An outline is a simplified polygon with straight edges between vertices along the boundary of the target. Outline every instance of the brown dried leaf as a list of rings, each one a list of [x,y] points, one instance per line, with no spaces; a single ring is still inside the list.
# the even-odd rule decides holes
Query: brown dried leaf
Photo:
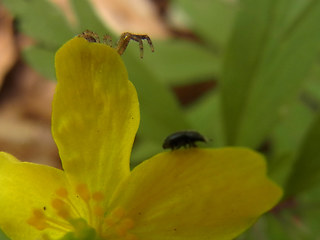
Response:
[[[71,5],[69,0],[48,0],[57,6],[65,15],[67,19],[71,25],[75,25],[77,21]]]
[[[60,163],[56,146],[52,138],[51,133],[50,121],[51,117],[51,104],[55,87],[55,83],[50,81],[45,80],[24,64],[20,63],[14,69],[7,79],[8,83],[1,93],[2,95],[0,105],[0,151],[5,151],[12,154],[22,161],[29,161],[59,167]]]
[[[16,61],[17,59],[17,48],[15,43],[13,29],[12,18],[8,12],[1,6],[0,7],[0,88],[1,88],[4,78],[8,72],[12,67]]]
[[[97,13],[105,24],[112,28],[116,32],[120,33],[124,32],[145,33],[154,38],[165,38],[169,36],[169,32],[164,23],[161,19],[156,10],[155,6],[148,0],[134,0],[130,1],[126,0],[91,0],[91,4],[92,3]]]

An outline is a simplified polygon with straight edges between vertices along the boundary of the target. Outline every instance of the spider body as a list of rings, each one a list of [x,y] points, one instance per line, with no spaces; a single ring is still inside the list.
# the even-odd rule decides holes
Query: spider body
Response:
[[[167,137],[164,141],[163,145],[163,149],[169,149],[173,150],[178,149],[182,147],[186,148],[197,147],[195,143],[199,141],[202,142],[207,142],[207,139],[199,133],[195,131],[180,131],[172,134]]]
[[[113,46],[112,39],[109,35],[105,35],[103,38],[103,42],[111,47],[115,48],[120,55],[122,55],[126,49],[131,39],[139,43],[140,54],[140,58],[143,58],[143,41],[141,40],[147,40],[152,52],[154,52],[154,48],[151,40],[149,36],[144,34],[136,34],[128,32],[123,32],[125,33],[122,33],[118,41],[116,46]],[[100,39],[98,35],[91,31],[87,30],[86,31],[77,36],[87,39],[87,41],[100,43]]]

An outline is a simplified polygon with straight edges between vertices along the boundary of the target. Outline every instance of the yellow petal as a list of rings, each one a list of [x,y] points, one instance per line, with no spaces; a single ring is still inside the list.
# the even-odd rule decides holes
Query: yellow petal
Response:
[[[129,175],[129,160],[132,146],[139,122],[139,106],[135,88],[128,79],[127,72],[119,54],[112,48],[104,44],[90,43],[82,38],[76,37],[60,48],[56,55],[56,71],[58,83],[53,104],[53,122],[52,129],[54,138],[58,146],[64,169],[71,180],[80,183],[87,183],[92,191],[103,190],[106,194],[106,198],[112,193],[118,182],[123,178]]]
[[[63,171],[47,166],[18,161],[12,156],[4,152],[0,152],[0,184],[1,188],[0,195],[0,207],[1,211],[0,224],[0,228],[13,240],[30,240],[39,239],[42,232],[27,224],[27,220],[32,216],[32,213],[35,208],[39,208],[46,209],[43,211],[50,211],[50,205],[52,196],[56,190],[62,186],[66,187],[67,183]],[[61,232],[56,232],[51,230],[50,233],[53,236],[61,236]]]
[[[203,149],[190,149],[168,152],[157,155],[141,164],[133,170],[132,174],[121,186],[112,202],[111,209],[125,209],[128,218],[134,220],[134,226],[129,233],[135,235],[140,240],[161,240],[166,239],[201,240],[207,239],[214,240],[232,239],[249,227],[259,216],[273,207],[278,201],[282,194],[282,190],[266,176],[266,164],[262,156],[250,150],[242,148],[224,148],[215,150]]]

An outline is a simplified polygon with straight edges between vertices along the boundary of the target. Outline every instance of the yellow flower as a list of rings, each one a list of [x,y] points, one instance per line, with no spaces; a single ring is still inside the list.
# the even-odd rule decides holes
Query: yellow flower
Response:
[[[129,80],[122,60],[114,49],[104,44],[90,43],[82,38],[76,37],[65,44],[56,54],[56,67],[58,83],[53,104],[52,132],[58,147],[64,171],[47,166],[18,161],[12,156],[6,153],[0,153],[0,227],[12,240],[63,239],[138,240],[217,240],[232,239],[253,224],[259,216],[273,207],[282,195],[281,189],[266,176],[266,164],[262,156],[248,149],[240,148],[204,149],[194,148],[163,152],[142,163],[130,173],[129,160],[132,146],[139,122],[139,106],[135,88]]]

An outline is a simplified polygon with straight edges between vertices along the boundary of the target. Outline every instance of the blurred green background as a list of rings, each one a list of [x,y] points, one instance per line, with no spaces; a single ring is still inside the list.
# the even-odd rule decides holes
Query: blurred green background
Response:
[[[152,53],[145,42],[143,61],[139,57],[138,43],[131,43],[123,56],[131,80],[137,88],[141,109],[141,123],[132,154],[131,163],[133,167],[162,150],[163,138],[176,131],[190,129],[197,130],[211,140],[207,145],[199,144],[203,147],[244,146],[255,149],[265,155],[269,164],[269,175],[285,189],[285,195],[281,203],[273,210],[261,218],[252,228],[242,235],[239,239],[280,240],[309,240],[320,239],[319,217],[320,213],[320,60],[319,56],[320,38],[320,0],[174,0],[170,1],[149,1],[165,29],[165,34],[150,34],[156,51]],[[32,39],[32,43],[22,49],[22,57],[25,62],[48,80],[55,81],[54,64],[54,54],[61,45],[71,38],[87,29],[96,32],[101,36],[107,33],[116,40],[120,33],[107,21],[102,21],[89,0],[70,0],[76,23],[70,23],[65,14],[54,3],[44,0],[1,0],[13,17],[15,31]],[[130,13],[135,16],[139,14],[133,9]]]

